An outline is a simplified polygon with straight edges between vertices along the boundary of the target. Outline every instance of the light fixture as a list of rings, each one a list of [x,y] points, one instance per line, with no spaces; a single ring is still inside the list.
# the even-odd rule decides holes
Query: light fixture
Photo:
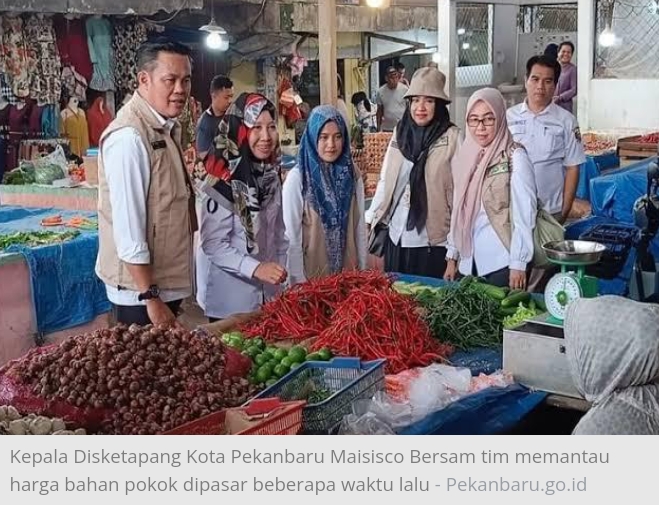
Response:
[[[598,41],[601,46],[605,47],[609,47],[613,46],[616,42],[616,35],[607,24],[607,27],[603,30],[599,36]]]
[[[199,31],[203,31],[209,33],[216,33],[220,35],[220,36],[225,35],[227,34],[226,30],[218,25],[215,21],[214,16],[209,23],[209,24],[203,26],[199,28]]]
[[[366,0],[366,3],[368,7],[375,8],[381,8],[385,7],[387,0]]]
[[[457,31],[457,34],[460,35],[464,35],[466,32],[467,31],[463,28],[459,28]]]
[[[229,40],[225,38],[223,38],[221,44],[219,48],[219,50],[224,52],[228,50],[229,48]]]
[[[222,37],[219,32],[209,32],[206,38],[206,44],[210,49],[217,50],[221,50],[224,41]]]

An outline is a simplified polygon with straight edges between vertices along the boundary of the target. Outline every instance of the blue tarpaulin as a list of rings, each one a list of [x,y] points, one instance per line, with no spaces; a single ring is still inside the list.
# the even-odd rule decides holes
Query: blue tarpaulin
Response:
[[[98,315],[108,312],[110,308],[103,283],[96,277],[94,269],[98,248],[98,232],[82,231],[78,237],[65,243],[42,246],[34,248],[13,246],[8,252],[21,253],[29,266],[36,319],[38,331],[43,334],[50,333],[70,328],[93,321]],[[0,233],[43,230],[40,223],[43,218],[55,214],[61,215],[65,221],[74,216],[97,217],[93,212],[74,212],[51,209],[27,209],[19,207],[1,206],[0,211]],[[66,231],[64,227],[47,228],[53,231]]]
[[[647,193],[647,169],[650,162],[658,160],[654,157],[629,166],[603,175],[592,180],[590,190],[593,216],[610,218],[621,223],[634,224],[633,207],[636,200]]]
[[[491,435],[503,433],[512,429],[545,400],[548,394],[544,392],[532,391],[525,387],[518,384],[514,384],[505,388],[490,388],[463,398],[411,425],[398,432],[399,435]]]
[[[614,152],[597,156],[588,156],[586,162],[580,166],[580,176],[576,194],[576,197],[580,199],[590,201],[590,186],[591,180],[601,175],[603,171],[619,166],[619,158]]]

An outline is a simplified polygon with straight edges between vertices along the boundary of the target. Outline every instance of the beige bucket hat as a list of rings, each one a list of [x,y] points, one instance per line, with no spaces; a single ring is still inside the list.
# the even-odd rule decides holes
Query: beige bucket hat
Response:
[[[422,67],[415,72],[413,76],[408,90],[405,95],[405,98],[416,96],[426,96],[440,99],[450,103],[451,101],[444,91],[446,83],[446,76],[436,68],[430,67]]]

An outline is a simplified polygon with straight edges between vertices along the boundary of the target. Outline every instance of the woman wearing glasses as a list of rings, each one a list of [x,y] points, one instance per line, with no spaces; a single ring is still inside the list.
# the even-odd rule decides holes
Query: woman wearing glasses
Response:
[[[537,206],[536,186],[532,164],[524,148],[514,142],[508,128],[506,117],[506,103],[498,90],[487,88],[474,93],[468,103],[466,120],[468,127],[465,140],[453,162],[454,195],[445,279],[454,280],[458,274],[482,276],[491,284],[514,289],[527,289],[527,267],[532,260],[534,251],[533,232],[536,220]]]
[[[384,255],[384,271],[441,278],[445,270],[446,242],[450,224],[453,186],[450,163],[458,145],[459,130],[451,123],[447,107],[450,102],[444,91],[445,77],[438,69],[426,67],[418,69],[405,96],[407,103],[403,118],[398,123],[385,156],[376,193],[366,216],[366,222],[371,226],[369,251],[373,254]]]

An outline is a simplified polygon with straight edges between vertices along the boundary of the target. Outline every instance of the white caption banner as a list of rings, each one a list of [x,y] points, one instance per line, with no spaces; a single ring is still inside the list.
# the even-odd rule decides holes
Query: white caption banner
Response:
[[[455,499],[467,504],[496,503],[528,505],[529,499],[580,504],[603,500],[639,500],[655,495],[656,466],[653,460],[659,446],[659,437],[497,437],[295,436],[289,437],[237,436],[122,437],[86,436],[61,437],[5,436],[0,439],[0,494],[3,503],[66,503],[70,505],[137,504],[152,503],[165,504],[226,503],[247,504],[247,499],[267,500],[271,503],[302,504],[335,504],[342,499],[353,505],[367,493],[377,499],[410,500],[416,505]]]

